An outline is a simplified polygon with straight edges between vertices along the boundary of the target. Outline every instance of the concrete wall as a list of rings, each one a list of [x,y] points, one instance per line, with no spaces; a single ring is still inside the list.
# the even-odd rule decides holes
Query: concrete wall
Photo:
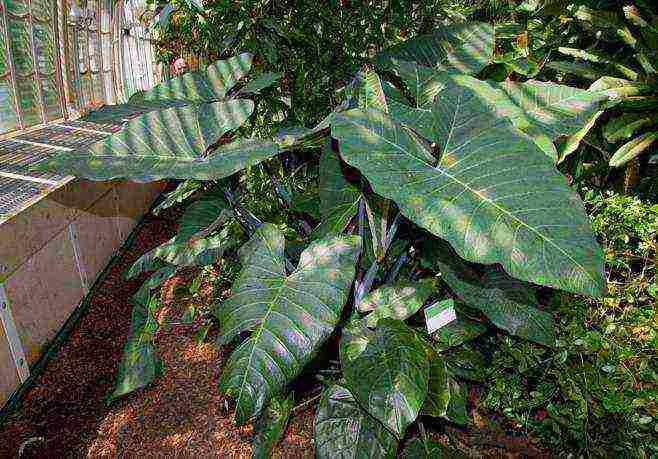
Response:
[[[163,188],[162,183],[140,184],[122,181],[108,182],[94,182],[75,180],[49,194],[43,199],[0,226],[0,309],[3,325],[0,329],[0,407],[4,404],[11,394],[29,374],[29,366],[37,361],[48,341],[52,339],[91,287],[95,279]]]

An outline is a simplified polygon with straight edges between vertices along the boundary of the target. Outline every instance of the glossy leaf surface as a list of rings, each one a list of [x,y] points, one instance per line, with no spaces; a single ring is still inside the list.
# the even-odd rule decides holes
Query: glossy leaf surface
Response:
[[[600,295],[604,288],[602,252],[591,230],[589,219],[577,194],[572,191],[550,161],[529,138],[513,127],[506,119],[499,117],[468,88],[453,84],[439,93],[432,108],[432,130],[438,151],[434,161],[425,160],[428,151],[409,131],[382,112],[355,110],[336,114],[331,134],[339,140],[341,157],[364,174],[377,193],[394,201],[406,217],[432,233],[449,241],[461,256],[471,261],[502,264],[507,272],[518,278],[575,292]]]

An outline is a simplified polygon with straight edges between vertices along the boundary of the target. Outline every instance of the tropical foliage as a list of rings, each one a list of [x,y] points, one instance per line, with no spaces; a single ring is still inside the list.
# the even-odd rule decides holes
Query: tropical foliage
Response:
[[[556,9],[547,2],[525,2],[505,10],[505,24],[454,21],[441,25],[424,2],[409,15],[407,2],[387,2],[385,7],[349,5],[337,17],[320,13],[318,3],[277,9],[268,2],[241,2],[237,8],[224,8],[224,2],[190,2],[162,5],[157,9],[161,35],[215,57],[239,50],[253,51],[210,64],[206,70],[174,78],[120,106],[106,108],[91,116],[113,119],[137,113],[117,134],[87,150],[59,155],[44,167],[95,180],[122,178],[139,181],[183,179],[157,207],[158,211],[197,196],[181,218],[178,236],[140,257],[127,275],[151,273],[134,299],[133,321],[113,398],[149,385],[162,371],[152,340],[156,331],[157,287],[180,270],[235,258],[240,267],[228,298],[212,306],[219,344],[230,347],[230,357],[219,380],[220,389],[234,401],[236,424],[255,422],[254,457],[270,455],[291,413],[294,397],[289,388],[304,371],[331,357],[331,378],[325,377],[314,423],[317,457],[414,457],[459,456],[459,452],[426,436],[424,423],[431,418],[460,425],[468,424],[467,385],[486,377],[493,379],[482,403],[485,409],[505,409],[510,418],[519,420],[518,401],[503,398],[510,385],[536,402],[579,386],[582,380],[572,366],[565,382],[556,367],[583,357],[582,345],[564,341],[584,332],[575,325],[585,305],[599,304],[608,287],[603,263],[626,264],[610,253],[624,231],[602,238],[607,251],[602,251],[583,203],[562,172],[583,141],[598,133],[594,126],[635,100],[653,101],[653,93],[625,89],[654,84],[641,75],[627,83],[598,74],[589,89],[536,80],[544,71],[568,75],[574,69],[550,59],[556,36],[586,22],[581,9]],[[553,372],[536,391],[509,375],[516,364],[542,368],[546,360]],[[649,223],[642,233],[643,247],[632,259],[655,255],[655,228]],[[592,351],[598,369],[624,358],[597,350]],[[489,370],[475,342],[491,344],[493,357]],[[552,410],[549,419],[562,419],[574,412],[561,406]],[[564,32],[546,17],[561,21],[569,11],[573,16]],[[349,17],[364,28],[337,27]],[[616,213],[595,220],[596,233]],[[650,36],[653,27],[626,16]],[[589,406],[584,396],[573,400],[578,409]],[[446,319],[437,326],[432,311],[441,311]],[[259,74],[245,82],[255,61]],[[552,431],[574,433],[557,422]],[[656,295],[645,281],[643,295]],[[227,39],[220,43],[211,41],[212,33]],[[613,394],[605,394],[607,406],[614,405]],[[276,118],[267,115],[274,99]],[[371,26],[380,15],[382,28]],[[643,409],[653,406],[645,396]]]

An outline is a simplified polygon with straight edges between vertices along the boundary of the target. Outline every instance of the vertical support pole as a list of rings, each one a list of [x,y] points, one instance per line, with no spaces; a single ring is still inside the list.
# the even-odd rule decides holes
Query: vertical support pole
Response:
[[[69,236],[70,242],[71,242],[74,254],[74,259],[84,292],[86,295],[89,290],[89,283],[87,273],[80,254],[80,248],[77,237],[77,233],[75,223],[71,222],[68,226]]]
[[[7,6],[6,2],[1,2],[0,7],[2,14],[1,18],[4,22],[4,30],[6,35],[5,37],[6,53],[9,70],[9,78],[13,90],[15,105],[15,109],[17,114],[18,128],[23,130],[24,126],[20,107],[20,103],[16,81],[16,72],[14,67],[13,58],[11,51],[9,31],[9,24],[7,12]]]
[[[45,107],[45,99],[43,93],[43,89],[42,82],[39,71],[35,40],[34,39],[35,32],[33,14],[33,9],[31,0],[27,0],[28,13],[27,16],[29,22],[30,40],[31,53],[34,69],[34,74],[36,87],[39,100],[42,123],[47,123],[47,117]]]
[[[54,62],[56,73],[56,79],[59,96],[60,105],[64,119],[68,119],[69,117],[67,102],[66,91],[64,75],[62,73],[62,68],[63,60],[62,51],[64,48],[64,42],[61,34],[65,33],[63,29],[60,32],[60,13],[63,13],[60,6],[60,0],[52,0],[52,9],[53,19],[52,23],[54,36],[55,56],[56,62]]]
[[[23,383],[30,377],[30,370],[18,332],[15,324],[8,299],[4,289],[4,285],[0,282],[0,317],[10,350],[20,382]]]

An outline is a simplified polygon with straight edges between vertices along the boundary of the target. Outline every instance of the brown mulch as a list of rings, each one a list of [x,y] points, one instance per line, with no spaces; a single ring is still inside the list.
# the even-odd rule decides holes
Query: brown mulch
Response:
[[[165,327],[157,334],[157,344],[165,366],[165,375],[151,387],[107,405],[105,399],[112,389],[130,323],[132,308],[128,301],[145,278],[127,281],[121,276],[137,258],[147,251],[171,238],[176,232],[176,219],[181,213],[177,209],[157,216],[149,215],[145,224],[140,227],[132,244],[110,268],[108,274],[92,293],[89,309],[64,345],[38,377],[18,408],[0,428],[0,457],[17,457],[22,445],[23,457],[174,457],[250,457],[253,432],[252,426],[235,427],[224,398],[219,392],[217,383],[226,355],[213,344],[212,338],[198,347],[194,340],[195,327],[187,325]],[[277,451],[279,457],[312,457],[312,437],[313,408],[309,408],[295,414]],[[173,297],[161,318],[174,321],[179,319],[185,308]],[[171,287],[182,280],[174,278],[167,287]]]

